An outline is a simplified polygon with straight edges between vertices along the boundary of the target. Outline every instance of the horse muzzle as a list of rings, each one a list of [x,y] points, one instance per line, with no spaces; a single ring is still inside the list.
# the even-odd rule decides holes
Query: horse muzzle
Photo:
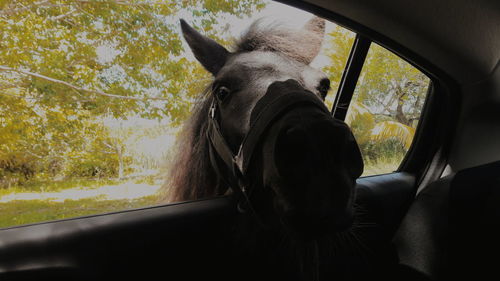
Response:
[[[271,187],[276,194],[274,207],[282,215],[284,224],[295,232],[312,234],[345,230],[351,225],[353,218],[353,204],[355,180],[361,174],[363,165],[360,152],[350,130],[344,122],[335,119],[313,106],[305,105],[285,113],[270,128],[269,139],[263,145],[264,160],[262,161],[265,185]]]
[[[255,186],[249,176],[258,170],[262,173],[263,183],[274,190],[276,198],[288,207],[277,211],[283,215],[286,222],[295,229],[309,229],[320,230],[324,228],[340,229],[348,226],[352,220],[352,209],[351,204],[355,179],[362,173],[363,167],[360,151],[348,126],[342,121],[334,119],[324,104],[317,96],[301,87],[294,79],[281,82],[273,82],[266,93],[253,108],[250,119],[250,128],[243,140],[238,153],[234,155],[222,134],[219,126],[217,102],[213,103],[209,113],[208,137],[210,141],[210,157],[217,174],[226,180],[227,184],[249,204],[250,187]],[[262,152],[262,161],[255,163],[257,151]]]

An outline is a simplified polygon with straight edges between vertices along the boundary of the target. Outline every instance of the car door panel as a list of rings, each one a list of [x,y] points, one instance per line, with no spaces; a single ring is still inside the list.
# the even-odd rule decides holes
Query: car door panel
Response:
[[[357,204],[367,211],[375,222],[381,226],[387,237],[392,237],[404,216],[414,198],[416,190],[416,178],[412,173],[398,172],[389,174],[360,178],[357,182]]]
[[[231,237],[237,210],[231,197],[217,198],[88,217],[17,227],[0,231],[0,277],[4,280],[33,280],[41,278],[50,278],[54,280],[77,280],[82,279],[103,280],[111,278],[131,279],[144,278],[157,279],[164,275],[173,276],[180,276],[184,279],[195,279],[201,276],[221,276],[224,266],[232,263]],[[406,173],[394,173],[385,175],[360,178],[357,185],[358,205],[365,209],[376,223],[381,226],[382,235],[390,235],[399,222],[414,194],[415,177]]]
[[[164,272],[170,276],[183,276],[190,279],[203,272],[208,273],[226,252],[223,248],[228,246],[226,237],[231,231],[231,222],[236,212],[234,204],[229,197],[212,199],[123,212],[13,228],[0,231],[0,279],[5,280],[38,280],[42,277],[49,277],[53,280],[81,279],[94,280],[114,279],[155,278],[162,276]],[[198,270],[193,271],[190,266],[195,266]]]

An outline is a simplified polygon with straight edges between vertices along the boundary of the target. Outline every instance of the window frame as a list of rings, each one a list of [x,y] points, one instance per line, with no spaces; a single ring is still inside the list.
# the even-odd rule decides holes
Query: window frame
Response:
[[[433,81],[431,77],[413,64],[392,51],[362,35],[356,33],[356,38],[354,42],[341,79],[339,88],[336,94],[336,98],[331,111],[335,118],[345,121],[346,116],[356,88],[369,51],[373,42],[405,62],[409,63],[429,79],[429,83],[423,106],[421,110],[420,117],[423,117],[426,108],[428,103],[429,97],[432,92]],[[415,136],[412,140],[412,144],[406,153],[395,171],[373,175],[363,176],[361,177],[366,177],[390,174],[392,173],[406,171],[403,169],[410,157],[408,156],[413,149],[419,130],[421,118],[419,117],[419,122],[416,128]]]
[[[447,157],[450,151],[454,131],[457,123],[460,103],[459,90],[458,83],[442,70],[423,57],[392,39],[346,17],[313,4],[297,0],[273,0],[317,15],[355,33],[356,39],[352,47],[346,66],[343,71],[337,94],[332,110],[334,117],[344,120],[348,108],[354,92],[352,77],[359,77],[358,69],[363,66],[366,56],[360,46],[355,45],[359,38],[379,45],[407,62],[423,73],[430,79],[429,88],[412,144],[395,173],[402,172],[408,172],[416,175],[419,189],[428,183],[439,178],[445,169],[447,162]],[[380,174],[366,177],[376,177],[384,174]]]
[[[424,74],[430,79],[430,85],[412,144],[396,172],[405,172],[417,175],[417,186],[424,186],[440,177],[445,168],[447,159],[458,117],[458,111],[460,103],[459,96],[452,93],[458,93],[458,83],[447,74],[429,61],[388,37],[355,22],[343,16],[315,5],[297,0],[272,0],[298,9],[315,14],[355,33],[356,37],[351,49],[346,65],[343,70],[338,90],[332,109],[332,115],[336,118],[344,120],[371,43],[375,43],[386,49],[412,65]],[[75,217],[38,222],[1,228],[0,231],[14,228],[27,227],[35,225],[61,222],[84,218],[95,217],[153,209],[181,204],[186,202],[176,202],[174,203],[164,204]],[[221,197],[213,197],[188,202],[195,202],[216,199]],[[384,174],[364,177],[376,177]]]
[[[344,68],[339,85],[331,111],[333,116],[338,119],[345,120],[356,86],[369,50],[371,45],[371,40],[357,33],[353,44],[345,67]]]

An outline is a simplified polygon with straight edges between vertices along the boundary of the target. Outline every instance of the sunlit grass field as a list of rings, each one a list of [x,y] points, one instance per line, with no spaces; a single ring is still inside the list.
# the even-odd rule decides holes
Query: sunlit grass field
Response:
[[[122,181],[115,179],[100,180],[78,179],[73,179],[66,181],[35,181],[22,185],[0,190],[0,228],[78,217],[119,211],[157,205],[160,203],[160,193],[159,184],[154,182],[149,178],[141,178],[133,181]]]
[[[30,192],[56,192],[68,189],[75,188],[84,187],[87,189],[91,189],[100,187],[104,185],[111,185],[120,183],[120,180],[116,179],[87,179],[83,178],[81,179],[70,179],[57,181],[45,180],[32,180],[19,186],[13,186],[8,188],[2,189],[0,187],[0,198],[6,195],[15,193]]]
[[[0,228],[40,222],[50,221],[111,212],[139,208],[158,204],[158,196],[153,195],[133,200],[111,200],[101,201],[93,199],[70,200],[66,200],[62,202],[54,202],[46,200],[18,200],[5,203],[0,203]]]
[[[395,172],[398,168],[402,160],[401,158],[397,157],[392,157],[390,158],[380,158],[376,160],[378,161],[365,161],[364,166],[364,171],[362,176],[368,176],[385,174]]]

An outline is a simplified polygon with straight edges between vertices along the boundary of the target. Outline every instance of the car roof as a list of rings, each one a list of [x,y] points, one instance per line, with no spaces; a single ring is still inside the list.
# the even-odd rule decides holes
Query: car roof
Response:
[[[399,0],[381,0],[377,1],[369,0],[338,0],[334,1],[326,0],[306,0],[312,4],[319,6],[348,18],[375,31],[400,44],[430,61],[437,67],[443,70],[460,84],[465,85],[474,83],[484,79],[492,73],[499,63],[500,55],[500,0],[438,0],[403,1]]]

